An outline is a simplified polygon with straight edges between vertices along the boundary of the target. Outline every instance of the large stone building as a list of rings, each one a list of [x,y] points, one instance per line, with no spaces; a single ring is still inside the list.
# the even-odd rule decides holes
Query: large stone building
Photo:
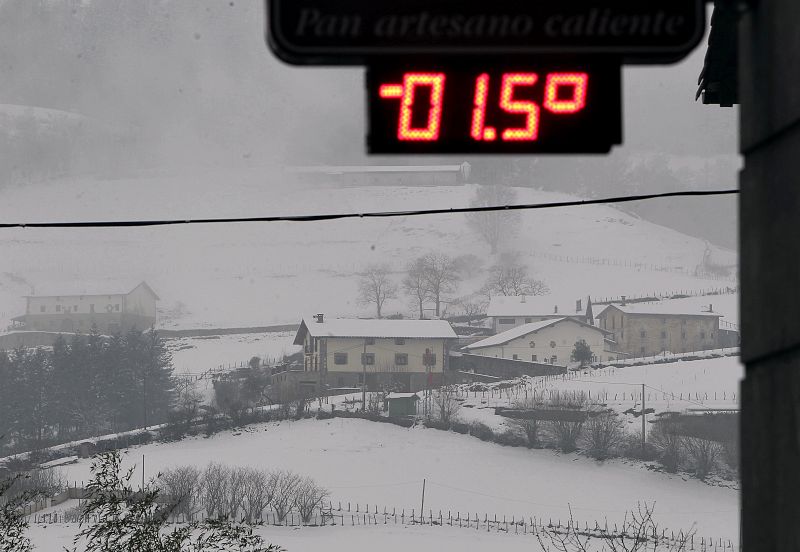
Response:
[[[694,310],[681,306],[673,306],[666,302],[653,302],[655,303],[614,304],[607,306],[598,316],[598,323],[601,328],[609,332],[618,349],[632,356],[646,356],[657,355],[665,352],[680,353],[705,350],[717,348],[720,343],[720,314],[710,311]]]
[[[156,302],[160,299],[146,282],[140,282],[126,292],[116,289],[104,289],[87,287],[74,290],[52,290],[44,293],[26,296],[26,313],[14,319],[15,329],[24,330],[72,333],[77,332],[88,333],[94,325],[101,334],[113,334],[134,328],[146,330],[154,326],[156,321]]]
[[[524,324],[471,344],[464,348],[468,353],[499,358],[566,366],[573,362],[572,355],[576,342],[583,340],[588,344],[592,352],[592,362],[598,362],[618,359],[618,353],[612,348],[612,344],[606,340],[607,332],[597,327],[570,317],[562,317]]]
[[[322,388],[360,387],[366,374],[367,389],[377,389],[384,386],[404,391],[415,391],[424,389],[426,385],[440,385],[447,367],[450,344],[458,338],[449,323],[441,320],[326,319],[321,314],[301,322],[293,344],[303,346],[304,358],[304,382],[315,380]]]
[[[559,298],[551,295],[533,296],[492,296],[487,311],[487,316],[491,318],[493,330],[497,333],[526,324],[547,320],[568,317],[590,325],[595,323],[591,298],[573,300],[565,298]]]

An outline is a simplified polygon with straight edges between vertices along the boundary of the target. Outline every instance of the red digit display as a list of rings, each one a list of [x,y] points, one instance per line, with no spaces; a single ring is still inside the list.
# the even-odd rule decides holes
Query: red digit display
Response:
[[[621,100],[620,69],[618,65],[590,69],[576,65],[558,67],[551,63],[542,67],[510,67],[496,60],[482,67],[465,67],[461,64],[448,68],[428,65],[422,72],[396,67],[370,67],[368,74],[370,129],[370,151],[376,153],[475,153],[575,152],[580,153],[607,152],[613,144],[621,143]]]
[[[511,128],[504,130],[502,134],[503,140],[514,141],[534,140],[538,138],[540,111],[540,107],[531,101],[513,99],[516,87],[531,87],[538,81],[538,75],[531,73],[507,73],[502,76],[501,98],[500,103],[501,108],[509,113],[526,115],[526,126],[522,128]]]
[[[545,91],[544,107],[553,113],[564,114],[570,114],[575,113],[583,109],[586,104],[587,92],[589,77],[587,73],[552,73],[547,76]],[[572,88],[572,95],[570,99],[559,99],[559,91],[563,88]]]

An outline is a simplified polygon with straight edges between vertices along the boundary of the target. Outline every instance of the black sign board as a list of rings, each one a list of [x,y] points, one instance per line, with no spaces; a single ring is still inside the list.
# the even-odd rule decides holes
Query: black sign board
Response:
[[[336,65],[341,64],[365,65],[377,57],[399,55],[514,55],[571,54],[612,55],[626,63],[655,63],[676,61],[687,55],[699,42],[705,29],[705,2],[701,0],[607,0],[603,2],[584,0],[314,0],[265,0],[267,4],[267,32],[269,45],[281,59],[294,64]]]
[[[471,60],[389,59],[368,67],[367,84],[369,131],[367,139],[367,151],[374,154],[523,153],[605,153],[622,141],[621,74],[620,64],[591,58],[581,59],[538,59],[534,56],[524,60],[475,58]]]

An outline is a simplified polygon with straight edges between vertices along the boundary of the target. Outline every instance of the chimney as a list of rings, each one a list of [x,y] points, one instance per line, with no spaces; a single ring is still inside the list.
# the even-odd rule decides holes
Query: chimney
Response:
[[[623,295],[621,297],[621,306],[626,306],[626,297],[627,296]]]
[[[526,303],[526,296],[524,295],[522,295],[520,301],[522,303]]]
[[[579,298],[576,302],[576,313],[580,313],[582,310],[582,300],[580,299]]]
[[[711,313],[715,312],[713,310],[713,304],[709,304],[709,311],[707,312]]]
[[[319,323],[323,323],[324,321],[324,314],[320,313],[314,316],[315,319],[316,317],[316,322]]]
[[[557,314],[558,312],[558,308],[557,304],[554,308],[554,313]]]

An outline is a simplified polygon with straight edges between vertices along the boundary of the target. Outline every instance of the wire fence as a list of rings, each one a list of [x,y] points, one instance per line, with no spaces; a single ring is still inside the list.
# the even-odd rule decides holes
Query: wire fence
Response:
[[[393,525],[439,527],[447,527],[478,531],[536,537],[541,536],[545,532],[567,533],[570,529],[595,539],[633,538],[633,534],[625,533],[629,529],[604,520],[596,520],[579,522],[572,519],[549,518],[532,516],[512,516],[484,513],[443,510],[422,512],[418,510],[356,503],[329,502],[314,510],[311,515],[303,516],[293,510],[281,516],[266,509],[255,516],[251,524],[292,527],[309,527],[336,526],[343,527]],[[741,551],[740,546],[730,538],[706,536],[688,533],[654,529],[647,537],[648,541],[656,545],[686,542],[685,551],[710,552]],[[35,513],[28,517],[31,524],[46,524],[97,523],[100,518],[96,515],[83,515],[78,507],[68,511]],[[184,524],[204,521],[209,518],[202,511],[191,514],[169,514],[165,520],[172,524]]]

